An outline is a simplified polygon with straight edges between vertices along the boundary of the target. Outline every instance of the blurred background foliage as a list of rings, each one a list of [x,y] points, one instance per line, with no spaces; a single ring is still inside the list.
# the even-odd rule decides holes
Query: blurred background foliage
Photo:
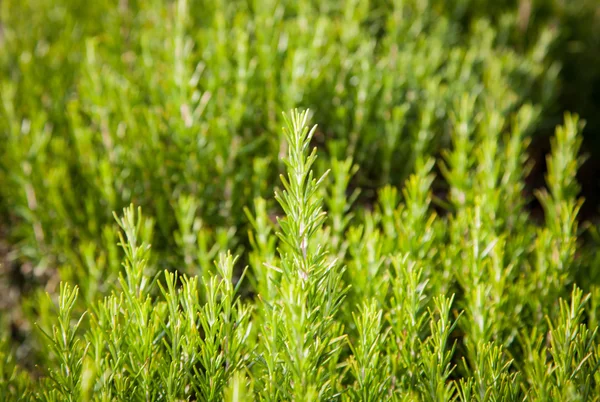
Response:
[[[401,185],[419,162],[452,145],[453,111],[467,93],[474,104],[468,109],[474,117],[490,109],[509,117],[528,105],[518,124],[532,142],[529,151],[535,162],[528,193],[542,182],[549,137],[567,109],[586,119],[583,152],[592,156],[580,172],[588,218],[596,215],[600,145],[600,11],[596,1],[389,0],[307,1],[270,0],[177,2],[165,1],[104,0],[85,3],[77,0],[5,0],[0,3],[0,244],[2,284],[0,328],[10,328],[13,339],[23,340],[31,330],[27,317],[45,317],[36,300],[41,291],[55,291],[60,279],[80,284],[83,301],[97,299],[115,280],[121,261],[112,213],[133,202],[156,220],[144,233],[152,241],[155,266],[199,274],[216,256],[217,249],[248,249],[248,219],[242,210],[260,196],[269,200],[281,169],[280,112],[298,106],[311,108],[319,128],[313,142],[320,147],[319,170],[350,157],[359,167],[348,190],[362,189],[357,202],[370,209],[380,188],[386,184]],[[447,184],[435,181],[435,197],[446,199]],[[278,210],[271,200],[264,207],[272,217]],[[507,118],[502,127],[509,130],[517,122]]]

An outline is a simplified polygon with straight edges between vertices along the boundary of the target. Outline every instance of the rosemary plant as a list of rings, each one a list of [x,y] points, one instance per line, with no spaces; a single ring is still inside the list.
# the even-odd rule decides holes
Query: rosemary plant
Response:
[[[520,2],[416,0],[230,1],[94,1],[85,7],[73,0],[4,0],[0,4],[0,401],[151,401],[573,401],[596,400],[600,394],[600,351],[597,334],[600,312],[600,234],[593,223],[582,222],[581,169],[584,123],[576,114],[555,115],[567,85],[559,86],[559,52],[575,43],[593,42],[593,2]],[[551,136],[545,165],[531,144],[540,142]],[[574,82],[593,83],[592,72]],[[547,175],[531,176],[535,165]],[[586,32],[586,41],[570,41]]]
[[[598,372],[600,357],[595,328],[585,323],[597,313],[588,306],[589,298],[576,285],[569,295],[566,288],[574,282],[569,274],[577,241],[572,216],[577,213],[575,170],[578,163],[578,119],[567,114],[564,127],[558,127],[549,161],[548,192],[539,193],[544,206],[559,214],[540,226],[524,219],[528,235],[509,237],[516,228],[492,218],[505,210],[490,198],[506,189],[507,180],[523,180],[514,163],[500,164],[503,146],[515,147],[514,135],[523,141],[518,127],[494,145],[503,126],[494,111],[484,120],[458,124],[475,151],[465,152],[466,140],[447,155],[442,171],[450,176],[452,212],[442,217],[432,210],[432,161],[418,161],[419,170],[408,179],[401,199],[393,186],[381,190],[378,209],[351,220],[339,194],[353,174],[351,160],[337,166],[334,179],[338,189],[323,192],[327,174],[315,176],[316,148],[311,148],[317,126],[308,127],[308,112],[294,111],[284,117],[282,144],[286,174],[281,176],[282,188],[274,194],[283,214],[271,222],[262,197],[255,200],[254,211],[246,210],[253,227],[250,255],[251,271],[235,269],[237,258],[221,250],[213,267],[197,275],[159,270],[150,248],[155,222],[131,206],[116,218],[123,260],[118,279],[107,296],[77,308],[79,287],[61,283],[57,305],[39,303],[45,310],[58,312],[39,323],[40,345],[48,356],[37,380],[29,376],[14,362],[8,341],[3,340],[0,392],[4,399],[71,400],[330,400],[376,401],[383,400],[587,400],[599,393]],[[194,221],[194,201],[186,197],[180,204],[188,213],[178,217],[184,228]],[[459,168],[461,163],[491,164],[490,170]],[[183,251],[197,250],[181,234],[180,243]],[[239,290],[250,285],[256,293],[242,299]],[[468,157],[494,151],[494,161]],[[323,206],[330,205],[337,215],[328,218]],[[459,108],[472,107],[472,99],[464,98]],[[490,120],[501,126],[490,132]]]

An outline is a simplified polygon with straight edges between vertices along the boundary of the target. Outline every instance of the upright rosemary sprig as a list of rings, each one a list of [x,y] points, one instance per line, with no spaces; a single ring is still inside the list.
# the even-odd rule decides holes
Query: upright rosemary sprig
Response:
[[[284,133],[287,144],[287,155],[283,160],[287,169],[287,176],[281,176],[283,191],[277,191],[275,196],[286,216],[278,219],[280,230],[277,235],[281,242],[278,249],[280,260],[278,269],[282,274],[278,289],[278,300],[271,306],[277,314],[274,324],[279,325],[279,331],[272,331],[269,335],[277,337],[278,342],[271,343],[279,346],[277,363],[279,367],[275,378],[279,388],[279,397],[288,400],[321,400],[332,397],[335,393],[336,377],[340,374],[335,368],[342,345],[341,329],[334,318],[344,295],[341,280],[343,271],[334,259],[328,257],[326,245],[318,243],[319,233],[326,217],[318,190],[325,177],[315,178],[311,168],[316,158],[316,148],[309,152],[310,143],[316,128],[307,128],[308,112],[292,111],[289,116],[284,116],[286,125]],[[272,355],[265,358],[272,359]]]

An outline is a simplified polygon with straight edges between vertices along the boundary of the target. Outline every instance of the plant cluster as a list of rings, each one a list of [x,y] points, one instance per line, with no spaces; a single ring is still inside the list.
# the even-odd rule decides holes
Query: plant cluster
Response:
[[[42,283],[56,279],[55,270],[61,270],[60,279],[83,283],[86,276],[116,277],[119,267],[111,213],[133,202],[156,219],[155,255],[162,265],[189,273],[210,266],[217,249],[247,246],[247,219],[240,211],[258,197],[269,199],[281,168],[279,114],[298,106],[312,109],[323,128],[313,140],[323,148],[321,172],[337,160],[351,159],[361,167],[351,186],[363,188],[363,197],[371,203],[378,189],[386,184],[401,185],[417,162],[449,146],[453,105],[464,93],[474,96],[473,114],[493,108],[506,117],[528,102],[537,110],[554,98],[557,68],[546,56],[555,36],[549,29],[542,32],[530,50],[522,52],[511,47],[510,34],[517,23],[517,11],[509,11],[498,27],[481,17],[464,27],[465,10],[451,2],[416,0],[397,2],[355,0],[346,2],[246,1],[213,1],[200,5],[181,0],[174,2],[99,1],[82,8],[79,1],[21,0],[2,3],[2,33],[0,126],[0,207],[11,247],[11,259],[28,266],[26,279]],[[99,293],[87,287],[80,289],[88,300]]]
[[[339,203],[339,194],[353,174],[352,163],[333,164],[332,177],[313,175],[317,149],[309,150],[316,129],[307,127],[308,113],[294,111],[286,120],[284,141],[286,173],[275,196],[283,211],[276,224],[268,218],[262,198],[247,212],[252,223],[250,268],[235,276],[235,257],[221,251],[214,267],[199,276],[157,271],[150,245],[153,223],[131,205],[117,219],[124,258],[118,280],[106,297],[88,304],[83,314],[75,310],[79,288],[62,283],[56,307],[49,298],[44,308],[58,311],[49,322],[38,324],[48,358],[36,387],[14,362],[4,341],[0,394],[5,401],[24,397],[45,400],[361,400],[588,400],[600,393],[598,373],[600,350],[596,341],[596,311],[600,298],[596,285],[587,296],[575,285],[569,295],[575,261],[578,199],[574,176],[578,163],[578,118],[566,115],[565,124],[557,129],[548,163],[547,189],[538,193],[548,218],[542,226],[531,222],[522,203],[524,139],[522,129],[530,108],[515,116],[511,131],[502,133],[502,116],[492,113],[478,120],[471,117],[472,99],[464,97],[456,106],[454,116],[455,144],[440,163],[449,187],[449,214],[439,217],[431,206],[432,160],[417,161],[417,170],[406,182],[401,199],[395,187],[381,189],[375,209],[354,217],[334,207],[328,217],[323,208]],[[247,279],[257,295],[246,301],[238,291]]]
[[[531,192],[529,147],[532,134],[543,127],[556,99],[559,67],[551,55],[561,36],[549,25],[533,22],[526,42],[521,37],[524,10],[509,2],[418,0],[280,1],[95,1],[84,7],[77,0],[10,0],[0,3],[0,265],[0,395],[0,400],[166,400],[523,401],[592,401],[600,395],[600,352],[596,331],[600,314],[600,258],[593,243],[600,237],[592,227],[589,244],[583,244],[578,216],[582,203],[576,175],[581,165],[582,123],[576,115],[566,114],[552,136],[544,187]],[[540,213],[530,210],[533,198],[539,201]],[[310,107],[313,114],[293,108]]]

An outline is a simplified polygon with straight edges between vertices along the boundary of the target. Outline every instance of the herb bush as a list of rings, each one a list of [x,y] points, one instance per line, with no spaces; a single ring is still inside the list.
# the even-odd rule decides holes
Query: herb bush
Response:
[[[526,47],[514,44],[520,10],[500,3],[494,18],[487,19],[459,1],[238,2],[96,2],[25,0],[1,2],[0,205],[5,286],[0,329],[0,400],[561,400],[590,400],[600,395],[600,352],[596,340],[598,309],[598,259],[593,248],[582,245],[577,217],[581,204],[576,174],[579,167],[582,124],[576,115],[566,114],[551,141],[545,187],[530,194],[526,182],[531,166],[528,154],[531,133],[540,128],[556,99],[559,67],[549,53],[558,34],[541,23]],[[534,196],[540,201],[543,218],[527,208]],[[311,107],[312,113],[296,111],[294,107]]]

